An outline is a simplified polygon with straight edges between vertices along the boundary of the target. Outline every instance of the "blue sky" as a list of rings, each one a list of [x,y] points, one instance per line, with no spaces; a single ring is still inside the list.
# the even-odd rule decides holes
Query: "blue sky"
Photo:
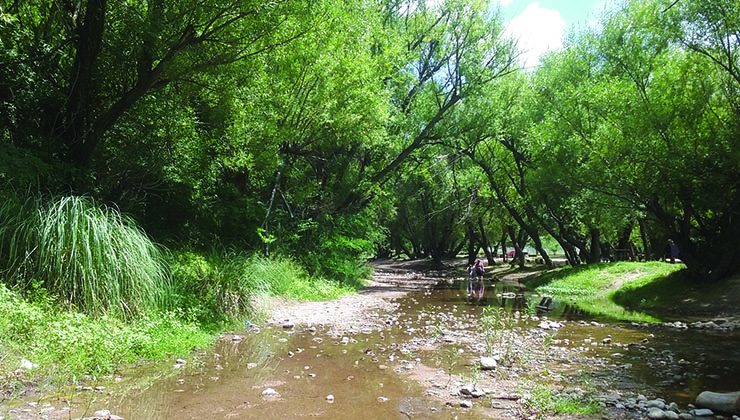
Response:
[[[613,5],[616,0],[496,0],[501,8],[502,15],[506,24],[506,34],[518,40],[522,54],[520,58],[524,66],[529,68],[536,66],[541,55],[547,51],[556,50],[562,48],[564,36],[571,30],[595,25],[607,6]]]

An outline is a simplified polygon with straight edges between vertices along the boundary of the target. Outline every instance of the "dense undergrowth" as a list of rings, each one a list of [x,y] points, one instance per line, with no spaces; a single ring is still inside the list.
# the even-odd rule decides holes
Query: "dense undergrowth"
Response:
[[[529,281],[527,285],[541,293],[553,296],[559,300],[567,302],[592,315],[619,321],[654,322],[662,321],[659,316],[645,311],[657,309],[653,307],[640,306],[639,301],[645,302],[646,296],[627,298],[648,285],[661,281],[685,267],[681,264],[671,264],[652,261],[654,262],[625,262],[594,264],[574,267],[569,267],[549,272]],[[620,303],[627,300],[634,304],[628,305]]]
[[[265,296],[277,296],[303,300],[333,299],[352,292],[361,285],[362,279],[343,283],[312,275],[300,264],[286,256],[265,257],[244,252],[215,249],[206,252],[187,249],[168,251],[154,244],[135,224],[112,209],[78,197],[66,197],[50,201],[9,199],[0,204],[0,380],[0,396],[11,396],[23,391],[27,384],[61,383],[112,373],[124,366],[142,360],[159,360],[169,356],[186,356],[192,349],[209,345],[220,331],[234,327],[246,319],[259,319],[262,315],[254,303]]]

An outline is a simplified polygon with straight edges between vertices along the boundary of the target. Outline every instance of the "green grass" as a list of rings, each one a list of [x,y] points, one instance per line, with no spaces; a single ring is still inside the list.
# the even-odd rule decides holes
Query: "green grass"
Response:
[[[187,318],[209,323],[220,323],[246,316],[255,316],[253,302],[257,296],[279,296],[302,300],[323,300],[334,299],[356,291],[355,287],[328,280],[322,277],[310,276],[300,264],[287,257],[275,257],[269,258],[237,252],[211,252],[203,254],[190,251],[181,251],[171,254],[171,265],[173,281],[173,295],[171,300],[180,308],[187,313]]]
[[[167,271],[161,251],[137,225],[112,208],[97,205],[89,199],[74,196],[60,198],[47,202],[37,199],[22,201],[5,198],[0,205],[0,267],[4,272],[4,277],[22,290],[28,291],[35,287],[42,287],[52,295],[84,312],[95,314],[110,314],[128,316],[149,312],[161,307],[168,288]]]
[[[255,303],[260,296],[279,296],[302,300],[332,299],[354,292],[362,281],[342,283],[310,275],[302,265],[287,257],[267,258],[235,251],[201,253],[189,251],[166,252],[155,245],[138,226],[115,210],[82,197],[64,197],[45,202],[40,199],[22,200],[6,194],[0,201],[0,397],[17,394],[29,383],[66,383],[86,375],[98,376],[111,373],[124,366],[144,360],[161,360],[173,355],[186,356],[192,349],[209,345],[218,333],[245,319],[259,319]],[[18,369],[24,358],[39,366],[34,369]]]
[[[659,318],[643,311],[644,308],[639,305],[630,306],[618,303],[614,296],[623,296],[633,290],[655,282],[659,282],[684,267],[682,265],[657,262],[638,263],[634,262],[618,262],[569,267],[549,272],[529,281],[527,285],[542,294],[552,295],[559,300],[565,301],[592,315],[619,321],[652,322],[660,322]]]
[[[581,397],[577,398],[573,397],[556,395],[552,390],[542,385],[537,385],[532,391],[530,403],[531,408],[541,414],[560,415],[568,415],[595,416],[600,414],[602,410],[598,403],[591,398],[585,397]]]
[[[105,315],[95,317],[79,312],[61,310],[50,302],[29,302],[18,293],[10,290],[0,283],[0,347],[3,351],[0,362],[0,395],[12,395],[18,393],[29,381],[37,384],[52,383],[64,383],[86,375],[96,376],[113,373],[120,367],[142,360],[160,360],[169,356],[186,357],[192,349],[209,345],[214,340],[215,334],[192,323],[185,322],[173,313],[155,313],[129,321]],[[39,366],[34,369],[17,371],[23,358]]]

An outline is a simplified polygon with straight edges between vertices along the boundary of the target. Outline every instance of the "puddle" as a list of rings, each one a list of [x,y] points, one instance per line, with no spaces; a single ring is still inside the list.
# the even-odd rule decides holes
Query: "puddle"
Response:
[[[536,315],[540,298],[504,282],[487,288],[485,297],[479,301],[466,298],[464,284],[447,279],[438,288],[411,293],[397,300],[399,311],[387,316],[393,325],[387,331],[353,334],[347,338],[330,336],[323,330],[265,328],[257,333],[244,333],[242,341],[221,341],[212,349],[188,360],[184,367],[176,370],[171,363],[135,369],[124,376],[122,381],[105,383],[105,392],[69,392],[39,399],[39,408],[44,402],[60,408],[71,399],[71,418],[90,416],[97,410],[106,409],[127,419],[153,419],[170,418],[193,419],[247,418],[274,419],[310,417],[363,419],[420,417],[424,418],[483,417],[478,411],[445,406],[443,402],[428,397],[424,388],[404,373],[420,364],[470,376],[471,367],[457,361],[475,359],[482,346],[473,342],[484,307],[496,307]],[[591,370],[597,377],[609,378],[623,391],[665,398],[683,405],[690,403],[701,390],[732,391],[740,390],[740,332],[717,334],[700,330],[676,330],[659,327],[643,327],[626,324],[592,324],[587,315],[555,301],[547,318],[568,320],[563,328],[553,332],[553,342],[560,346],[583,349],[584,353],[608,361],[602,366],[583,366],[573,363],[573,369]],[[276,389],[280,397],[266,398],[261,395],[266,388]],[[54,412],[47,418],[70,418],[69,412]],[[524,328],[537,328],[537,321],[530,321]],[[328,394],[335,396],[332,404],[326,400]],[[612,340],[607,345],[601,341],[608,337]],[[450,324],[458,330],[449,332]],[[438,344],[430,347],[434,337]],[[452,337],[447,342],[439,337]]]

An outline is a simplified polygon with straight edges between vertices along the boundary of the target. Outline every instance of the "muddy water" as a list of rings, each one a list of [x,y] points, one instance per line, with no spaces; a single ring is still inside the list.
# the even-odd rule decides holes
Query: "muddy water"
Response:
[[[467,299],[461,284],[448,285],[426,296],[410,297],[418,302],[415,306],[436,305],[438,310],[445,311],[455,308],[462,308],[478,317],[483,307],[490,306],[516,310],[538,316],[545,316],[549,319],[566,321],[563,327],[552,337],[564,346],[583,350],[584,354],[604,359],[603,366],[592,366],[587,370],[616,384],[624,391],[649,394],[685,405],[694,402],[696,395],[705,390],[720,392],[731,392],[740,390],[740,331],[724,332],[694,329],[682,330],[658,326],[635,325],[627,323],[617,323],[595,319],[579,310],[562,302],[555,301],[548,312],[536,310],[541,297],[527,292],[518,284],[498,283],[486,291],[486,296],[480,301]],[[530,328],[537,328],[537,322],[530,323]],[[606,345],[603,340],[609,338],[610,342]]]
[[[437,289],[411,293],[398,299],[399,311],[386,315],[391,327],[386,331],[333,337],[324,330],[265,328],[258,332],[236,332],[244,338],[240,341],[222,340],[211,350],[191,357],[184,367],[176,368],[171,364],[136,369],[123,375],[121,382],[107,381],[104,392],[73,392],[40,400],[58,407],[70,401],[72,418],[90,416],[95,410],[106,409],[127,419],[157,419],[168,418],[199,419],[244,418],[277,419],[306,417],[368,419],[387,418],[479,418],[483,415],[475,408],[471,411],[430,398],[425,390],[406,374],[422,364],[463,374],[471,367],[454,361],[474,358],[482,348],[464,339],[479,328],[477,322],[486,306],[493,306],[535,314],[539,297],[526,294],[512,285],[500,284],[489,288],[481,301],[467,299],[461,284],[443,281]],[[740,389],[740,336],[739,332],[717,334],[696,330],[681,330],[595,322],[577,311],[555,301],[548,318],[567,320],[564,327],[553,333],[553,341],[564,347],[577,348],[604,361],[590,366],[574,366],[575,371],[582,370],[592,378],[608,380],[614,389],[630,394],[643,393],[686,405],[702,390],[733,391]],[[262,397],[266,388],[276,389],[280,397]],[[70,414],[61,414],[50,418],[69,418]],[[431,346],[435,336],[442,346]],[[539,328],[535,319],[527,328]],[[601,341],[607,337],[612,340],[607,345]],[[334,395],[333,403],[325,398]]]

